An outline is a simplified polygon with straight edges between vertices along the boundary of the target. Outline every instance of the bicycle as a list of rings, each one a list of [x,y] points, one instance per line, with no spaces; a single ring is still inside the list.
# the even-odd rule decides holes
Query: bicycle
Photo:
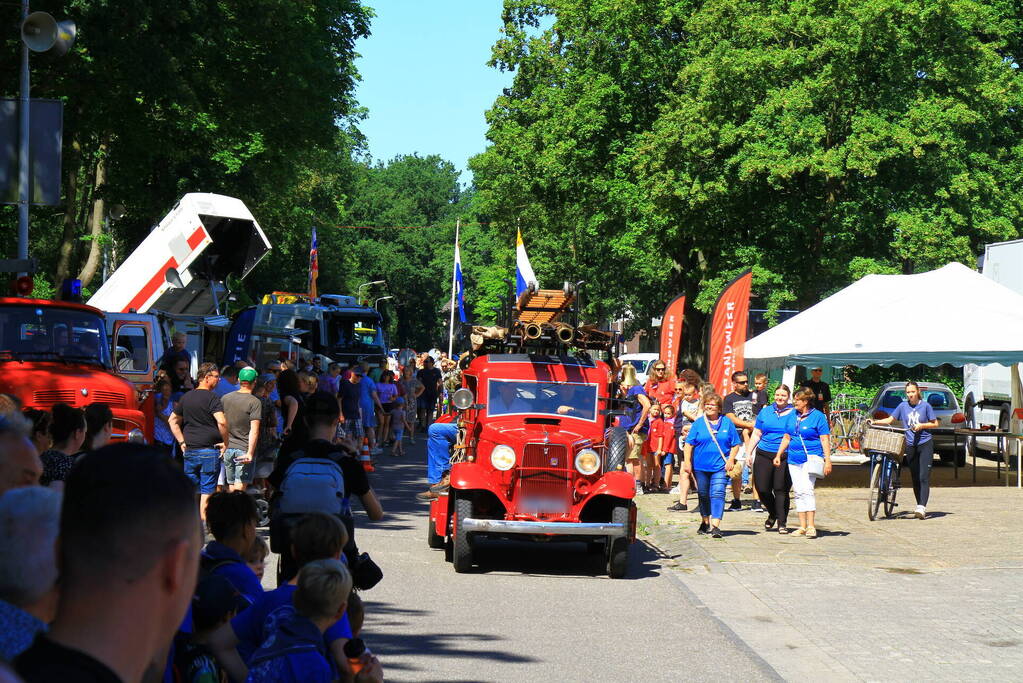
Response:
[[[869,425],[866,430],[864,441],[864,451],[870,453],[872,463],[869,487],[870,494],[868,498],[868,517],[871,522],[875,520],[883,505],[885,518],[890,518],[898,505],[896,501],[898,492],[901,487],[900,480],[904,441],[902,429],[882,426]]]
[[[864,431],[867,425],[868,417],[865,411],[865,407],[861,403],[861,407],[837,409],[831,412],[830,428],[832,448],[836,450],[841,450],[859,452],[861,448]]]

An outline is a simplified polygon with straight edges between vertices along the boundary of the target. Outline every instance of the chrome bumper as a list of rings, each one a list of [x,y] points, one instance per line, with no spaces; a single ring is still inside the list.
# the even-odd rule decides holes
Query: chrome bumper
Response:
[[[572,536],[626,537],[627,533],[626,525],[618,523],[582,523],[560,522],[541,522],[466,518],[458,521],[461,530],[472,532],[498,533],[517,534],[552,534]]]

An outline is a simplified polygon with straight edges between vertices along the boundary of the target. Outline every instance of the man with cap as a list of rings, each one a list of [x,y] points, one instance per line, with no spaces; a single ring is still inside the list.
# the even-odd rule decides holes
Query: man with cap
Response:
[[[832,399],[830,387],[827,382],[822,381],[823,367],[815,367],[811,369],[811,379],[803,381],[800,386],[808,388],[814,393],[814,398],[811,407],[818,409],[827,417],[829,414],[830,403]]]
[[[247,366],[238,372],[239,389],[226,395],[221,398],[230,436],[224,455],[226,481],[231,490],[243,490],[253,481],[254,459],[261,426],[262,406],[261,401],[251,393],[257,376],[257,371]]]

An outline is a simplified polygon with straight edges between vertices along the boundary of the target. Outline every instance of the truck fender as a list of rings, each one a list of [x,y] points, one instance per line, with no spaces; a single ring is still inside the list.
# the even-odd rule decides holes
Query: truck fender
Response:
[[[612,471],[604,474],[591,491],[591,495],[608,495],[630,500],[634,498],[636,489],[634,476],[628,472],[622,471]]]
[[[450,481],[452,490],[465,490],[482,489],[493,492],[500,491],[505,488],[498,473],[473,462],[460,462],[451,466]]]

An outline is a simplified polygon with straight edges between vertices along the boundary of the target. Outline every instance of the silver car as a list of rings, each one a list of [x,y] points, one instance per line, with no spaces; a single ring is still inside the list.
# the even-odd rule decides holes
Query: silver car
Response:
[[[951,464],[953,455],[953,429],[966,420],[957,399],[951,389],[942,383],[930,382],[918,382],[922,400],[927,402],[932,406],[941,426],[930,431],[934,438],[935,450],[943,462]],[[873,419],[880,419],[890,416],[906,397],[905,382],[889,382],[882,387],[872,401],[868,413]],[[965,439],[960,439],[958,456],[959,466],[965,465],[966,457]],[[898,427],[905,426],[897,419],[892,425]]]

